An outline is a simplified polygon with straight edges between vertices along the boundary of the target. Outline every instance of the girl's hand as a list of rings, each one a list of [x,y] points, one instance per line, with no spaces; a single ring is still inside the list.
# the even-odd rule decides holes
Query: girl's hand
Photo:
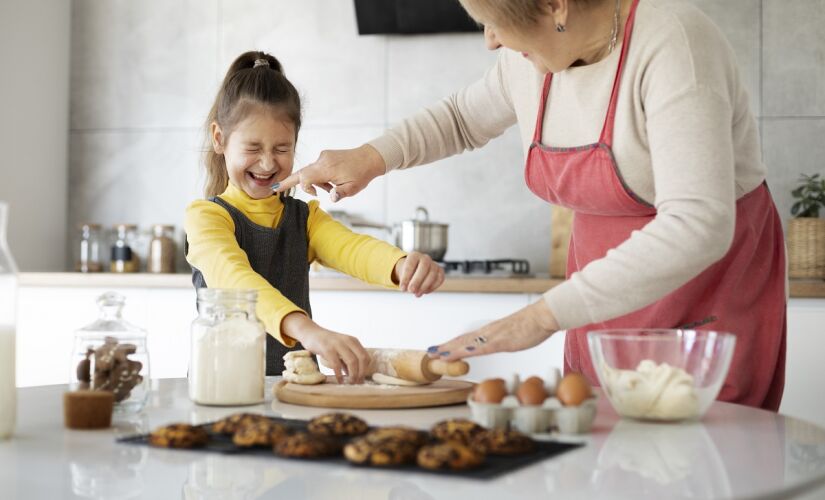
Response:
[[[318,159],[280,182],[274,192],[279,193],[298,185],[306,192],[314,196],[317,195],[316,186],[328,191],[333,202],[356,194],[362,190],[375,178],[386,173],[386,166],[382,157],[373,147],[366,144],[354,149],[342,150],[326,150],[321,152]]]
[[[437,289],[444,281],[444,271],[442,267],[435,262],[428,255],[418,252],[411,252],[405,257],[400,259],[396,264],[393,271],[393,281],[397,282],[401,291],[409,291],[415,294],[416,297],[420,297],[425,294],[430,293]]]
[[[431,357],[435,357],[448,361],[458,360],[463,358],[501,352],[510,352],[522,350],[538,345],[559,329],[554,316],[544,300],[539,301],[523,308],[513,314],[484,326],[477,330],[456,337],[446,343],[428,348]]]
[[[326,366],[332,369],[339,384],[343,383],[345,374],[349,383],[359,383],[363,382],[370,363],[370,357],[357,338],[328,330],[318,325],[301,312],[293,312],[285,317],[282,322],[282,332],[300,342],[306,350],[323,358]]]

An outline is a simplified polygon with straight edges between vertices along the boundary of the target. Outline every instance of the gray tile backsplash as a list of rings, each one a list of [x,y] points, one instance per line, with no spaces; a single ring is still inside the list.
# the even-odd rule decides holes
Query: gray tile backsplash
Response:
[[[299,141],[295,169],[314,161],[321,150],[354,147],[379,134],[383,129],[481,77],[495,60],[495,54],[486,50],[480,33],[413,36],[358,36],[352,1],[335,0],[142,0],[75,0],[72,4],[70,222],[136,222],[146,227],[155,222],[182,224],[184,206],[202,194],[203,177],[200,159],[202,123],[227,66],[238,54],[251,49],[265,50],[279,58],[304,98],[304,126]],[[800,173],[825,172],[825,63],[825,3],[821,0],[690,0],[717,23],[732,45],[755,112],[763,124],[763,150],[769,170],[768,180],[784,220],[789,216],[790,191]],[[388,224],[412,217],[417,205],[427,206],[433,220],[450,223],[449,259],[513,257],[528,258],[536,271],[546,272],[550,241],[550,208],[524,187],[522,149],[515,127],[483,149],[405,172],[397,172],[373,182],[361,195],[334,205],[322,194],[321,206],[328,210],[345,210],[372,221]]]
[[[764,116],[783,117],[808,116],[825,116],[825,21],[825,2],[821,0],[763,0],[764,44]]]

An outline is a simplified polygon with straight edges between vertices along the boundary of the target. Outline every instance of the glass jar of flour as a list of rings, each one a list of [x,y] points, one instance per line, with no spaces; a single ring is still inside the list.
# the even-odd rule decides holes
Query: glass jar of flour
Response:
[[[258,291],[202,288],[197,291],[198,316],[191,325],[191,353],[188,377],[190,399],[200,405],[224,405],[229,406],[257,404],[264,401],[265,354],[265,331],[255,312]]]

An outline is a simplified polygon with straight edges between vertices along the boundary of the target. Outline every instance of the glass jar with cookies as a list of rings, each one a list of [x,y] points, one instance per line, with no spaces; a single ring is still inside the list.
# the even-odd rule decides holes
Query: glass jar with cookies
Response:
[[[232,406],[257,404],[264,401],[265,353],[265,331],[255,312],[257,297],[257,290],[201,288],[197,291],[198,316],[191,325],[191,354],[188,374],[190,399],[198,404],[205,405]]]
[[[114,411],[118,413],[137,413],[146,405],[150,389],[150,370],[146,331],[122,319],[122,310],[125,304],[125,298],[116,292],[106,292],[98,298],[99,316],[97,320],[75,332],[70,368],[70,390],[108,391],[113,393],[115,402]]]

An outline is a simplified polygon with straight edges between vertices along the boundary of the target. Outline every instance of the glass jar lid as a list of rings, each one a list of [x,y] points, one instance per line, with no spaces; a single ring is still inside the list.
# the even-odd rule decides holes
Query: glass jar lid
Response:
[[[122,318],[122,310],[125,304],[125,297],[115,292],[106,292],[96,299],[99,310],[99,315],[97,320],[76,331],[76,336],[86,339],[103,339],[107,337],[114,337],[119,340],[146,340],[146,331],[130,323]]]

